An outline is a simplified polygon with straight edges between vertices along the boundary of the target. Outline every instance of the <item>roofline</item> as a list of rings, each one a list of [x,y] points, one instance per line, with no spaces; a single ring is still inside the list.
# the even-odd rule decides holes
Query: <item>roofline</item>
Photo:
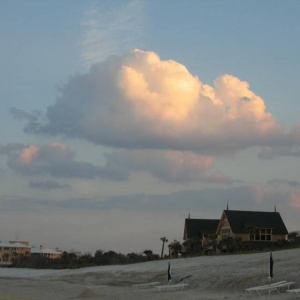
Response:
[[[206,219],[192,218],[187,218],[184,220],[194,220],[209,221],[219,221],[219,219]]]
[[[217,228],[216,233],[217,234],[219,230],[222,218],[225,213],[225,211],[224,209],[219,220],[219,223]]]
[[[276,211],[277,212],[271,211],[256,211],[240,210],[234,210],[230,209],[228,210],[223,210],[223,212],[230,211],[238,212],[242,212],[253,213],[251,212],[256,213],[269,213],[276,214],[280,214],[280,213]]]
[[[16,246],[16,243],[11,244],[1,243],[0,244],[1,249],[2,247],[9,248],[30,248],[29,246],[22,244],[23,245],[19,245],[17,244]]]
[[[284,226],[287,233],[285,235],[289,234],[288,233],[288,231],[284,222],[283,221],[281,216],[279,212],[275,211],[256,211],[234,210],[223,210],[223,212],[221,216],[222,219],[223,214],[225,214],[229,225],[231,230],[232,231],[231,227],[230,222],[226,214],[226,211],[240,212],[253,213],[276,214],[278,214],[280,217],[282,221]],[[274,229],[274,227],[270,227],[270,229]],[[219,227],[219,226],[218,226],[217,231],[218,233]],[[241,233],[239,232],[234,232],[237,233]],[[220,221],[221,223],[221,218]]]

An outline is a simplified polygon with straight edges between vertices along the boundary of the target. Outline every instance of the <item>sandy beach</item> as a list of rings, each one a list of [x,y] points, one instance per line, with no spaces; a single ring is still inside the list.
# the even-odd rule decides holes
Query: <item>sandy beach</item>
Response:
[[[210,300],[217,299],[253,299],[257,298],[264,299],[292,299],[296,297],[287,293],[268,295],[261,297],[248,294],[244,289],[268,283],[268,271],[269,253],[210,256],[205,256],[194,258],[170,259],[172,268],[172,283],[187,283],[188,287],[181,291],[171,292],[160,292],[154,288],[139,290],[134,289],[131,285],[157,281],[167,285],[167,267],[168,261],[158,261],[129,265],[103,266],[71,270],[47,270],[13,269],[0,268],[0,300],[6,300],[20,299],[33,300],[42,299],[46,300],[55,299],[109,299],[138,300],[157,299],[163,300],[172,299],[185,299],[189,300],[196,299]],[[284,280],[296,282],[293,288],[300,288],[300,261],[299,257],[300,249],[273,252],[274,262],[274,282]]]

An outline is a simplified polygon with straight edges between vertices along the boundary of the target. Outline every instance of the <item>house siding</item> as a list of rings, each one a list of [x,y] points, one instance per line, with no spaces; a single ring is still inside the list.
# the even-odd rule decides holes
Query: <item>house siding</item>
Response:
[[[286,240],[287,238],[287,236],[285,235],[272,235],[272,240],[273,242],[277,242],[282,240]]]
[[[21,255],[29,255],[30,253],[30,248],[28,247],[19,247],[13,243],[11,243],[9,244],[1,246],[0,244],[0,263],[3,264],[11,264],[13,259],[14,258]]]

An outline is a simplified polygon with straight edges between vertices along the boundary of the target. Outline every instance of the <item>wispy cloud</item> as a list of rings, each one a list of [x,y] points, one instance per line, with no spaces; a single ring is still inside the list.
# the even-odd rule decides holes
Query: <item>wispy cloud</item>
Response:
[[[99,2],[94,3],[87,11],[83,24],[84,28],[84,36],[82,42],[82,58],[87,66],[103,61],[109,56],[119,54],[137,47],[141,47],[141,38],[143,34],[143,26],[145,18],[144,9],[145,2],[136,0],[132,0],[122,5],[116,6],[113,4],[109,7],[104,7],[104,5]]]
[[[179,211],[186,212],[189,207],[199,210],[211,211],[220,214],[228,202],[230,209],[260,210],[271,211],[274,207],[275,202],[279,208],[288,208],[297,204],[300,208],[300,190],[294,191],[281,189],[277,190],[263,185],[246,185],[237,187],[196,189],[192,190],[180,190],[166,194],[152,193],[137,193],[125,195],[85,197],[73,197],[56,201],[50,199],[47,194],[44,198],[40,198],[13,196],[4,196],[0,199],[1,211],[4,212],[29,211],[41,211],[45,209],[78,210],[109,211],[113,210],[132,211],[139,211],[172,212]],[[295,195],[299,195],[296,202]]]
[[[27,112],[23,110],[13,107],[11,107],[10,110],[10,112],[15,119],[18,120],[26,120],[30,122],[36,122],[41,117],[41,113],[40,112],[35,110],[30,113]]]
[[[295,180],[291,180],[277,179],[272,179],[274,180],[269,180],[267,183],[267,184],[275,186],[287,186],[293,188],[300,188],[300,182]]]
[[[71,189],[71,186],[67,184],[60,184],[59,182],[50,180],[33,179],[31,180],[30,180],[28,185],[29,187],[46,191],[46,190],[61,189]]]

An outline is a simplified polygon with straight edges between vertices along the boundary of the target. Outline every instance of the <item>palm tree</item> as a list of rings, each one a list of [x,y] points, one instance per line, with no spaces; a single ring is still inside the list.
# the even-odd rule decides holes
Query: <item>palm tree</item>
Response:
[[[171,243],[170,242],[169,249],[171,250],[170,253],[170,257],[171,255],[172,254],[177,258],[180,251],[182,250],[182,246],[179,241],[175,240]]]
[[[148,261],[152,260],[153,256],[153,251],[151,250],[146,250],[142,253],[145,254]]]
[[[147,256],[152,256],[153,255],[153,251],[151,250],[145,250],[143,253]]]
[[[168,242],[168,239],[165,237],[161,237],[161,241],[163,242],[162,245],[161,258],[163,258],[164,248],[165,242]]]

